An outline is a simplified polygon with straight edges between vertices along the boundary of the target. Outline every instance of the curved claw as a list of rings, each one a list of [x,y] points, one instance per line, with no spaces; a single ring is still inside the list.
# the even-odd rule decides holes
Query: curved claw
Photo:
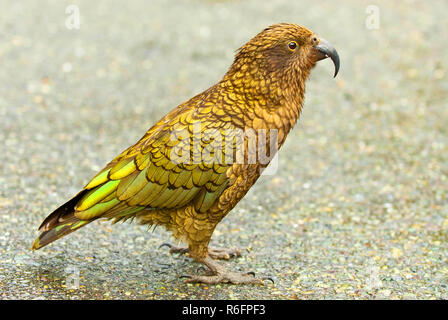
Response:
[[[242,253],[237,252],[232,252],[229,254],[230,258],[236,258],[242,255],[240,254]]]
[[[199,272],[201,270],[205,272],[206,271],[208,270],[203,266],[199,266],[196,271]]]
[[[248,275],[252,275],[254,278],[256,274],[254,273],[256,272],[250,271],[244,274]]]
[[[180,279],[185,278],[190,279],[193,277],[191,275],[187,275],[183,274],[179,276]]]
[[[268,280],[272,282],[272,284],[275,284],[275,280],[274,282],[275,277],[262,277],[261,279],[265,281],[266,280]]]
[[[169,243],[164,243],[162,244],[157,248],[160,249],[166,246],[167,247],[170,249],[174,246]]]

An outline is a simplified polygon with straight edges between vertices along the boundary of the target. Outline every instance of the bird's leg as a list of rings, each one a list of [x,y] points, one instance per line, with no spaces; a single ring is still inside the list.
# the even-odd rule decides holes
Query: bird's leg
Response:
[[[234,257],[239,257],[241,256],[241,252],[239,249],[235,249],[231,248],[230,249],[224,248],[215,248],[212,247],[208,248],[208,255],[213,259],[217,259],[228,260]],[[188,248],[184,247],[180,247],[174,246],[168,243],[164,243],[158,248],[161,248],[165,246],[170,248],[169,252],[172,254],[175,253],[183,254],[189,252]]]
[[[275,282],[270,278],[257,278],[253,272],[243,273],[229,271],[225,267],[221,265],[209,255],[204,258],[195,258],[197,261],[202,263],[208,267],[211,271],[211,275],[202,276],[200,275],[191,276],[193,275],[183,276],[189,278],[184,282],[191,283],[197,283],[216,284],[221,283],[244,284],[259,284],[263,285],[265,280],[269,280]]]

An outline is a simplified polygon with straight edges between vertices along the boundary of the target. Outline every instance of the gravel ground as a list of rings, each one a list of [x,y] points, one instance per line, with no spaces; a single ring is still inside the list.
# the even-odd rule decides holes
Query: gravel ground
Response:
[[[0,299],[288,299],[448,299],[448,185],[448,128],[446,37],[448,1],[345,1],[337,6],[335,1],[169,1],[112,1],[0,1],[0,138],[2,142],[0,186]],[[265,286],[201,285],[184,284],[179,275],[196,272],[199,266],[184,256],[172,256],[157,246],[172,239],[161,227],[153,232],[135,224],[95,223],[33,254],[29,249],[44,216],[77,192],[104,164],[140,137],[146,129],[170,109],[219,80],[232,61],[234,51],[264,27],[282,21],[303,24],[332,42],[341,56],[340,76],[332,80],[333,66],[329,60],[318,64],[309,81],[304,113],[280,153],[277,174],[263,177],[217,228],[211,244],[242,248],[243,257],[224,263],[233,269],[277,277],[277,282]],[[69,30],[65,25],[67,5],[78,4],[81,15],[80,30]],[[366,7],[374,3],[381,13],[379,29],[366,28]],[[79,288],[71,287],[79,273]]]

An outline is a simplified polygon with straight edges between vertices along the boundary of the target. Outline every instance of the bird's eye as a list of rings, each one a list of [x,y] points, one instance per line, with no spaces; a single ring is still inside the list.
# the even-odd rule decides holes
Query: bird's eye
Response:
[[[292,41],[288,43],[288,48],[292,51],[294,51],[298,46],[297,42],[296,41]]]

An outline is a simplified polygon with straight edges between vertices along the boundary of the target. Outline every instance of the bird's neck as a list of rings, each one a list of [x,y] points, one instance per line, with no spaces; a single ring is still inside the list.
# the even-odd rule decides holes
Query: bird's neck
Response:
[[[304,99],[305,89],[305,81],[309,75],[309,71],[305,73],[298,69],[285,72],[274,71],[268,73],[256,68],[256,66],[252,66],[234,64],[219,84],[231,99],[229,100],[242,105],[238,108],[244,116],[246,124],[252,124],[254,129],[265,128],[265,129],[274,128],[281,129],[287,133],[294,125],[300,116]]]

